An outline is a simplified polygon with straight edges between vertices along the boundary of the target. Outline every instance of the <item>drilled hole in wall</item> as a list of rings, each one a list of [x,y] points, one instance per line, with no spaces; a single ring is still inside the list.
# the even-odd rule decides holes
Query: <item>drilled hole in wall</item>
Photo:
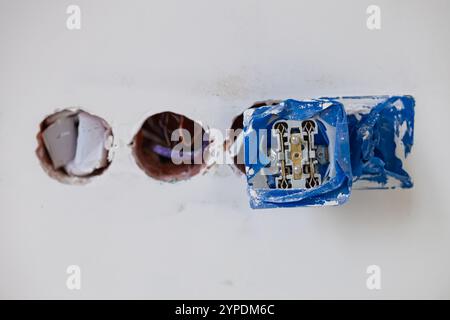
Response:
[[[245,174],[244,153],[243,139],[242,137],[244,132],[240,131],[240,137],[236,134],[232,136],[227,137],[225,142],[224,149],[227,151],[233,150],[234,155],[233,158],[234,167],[237,169],[237,172]],[[238,132],[235,130],[243,130],[243,112],[234,118],[232,124],[230,128],[235,132]],[[261,107],[264,106],[268,106],[275,105],[281,103],[281,100],[265,100],[267,101],[256,102],[250,107],[245,110]]]
[[[36,154],[40,161],[42,167],[47,173],[51,177],[61,182],[71,184],[82,184],[86,183],[94,176],[100,175],[107,169],[111,162],[111,155],[110,153],[113,140],[113,135],[112,130],[108,123],[103,119],[82,110],[73,108],[60,111],[48,116],[41,122],[39,132],[37,135],[38,146],[36,150]]]
[[[206,167],[205,160],[203,156],[209,144],[209,140],[204,129],[199,123],[194,121],[183,115],[171,112],[162,112],[151,116],[146,119],[139,130],[134,137],[132,143],[132,151],[137,164],[148,176],[161,181],[173,182],[187,179],[201,172]]]

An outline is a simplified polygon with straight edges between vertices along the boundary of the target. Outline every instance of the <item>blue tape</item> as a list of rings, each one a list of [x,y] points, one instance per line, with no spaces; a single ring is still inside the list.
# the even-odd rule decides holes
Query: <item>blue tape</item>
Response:
[[[415,99],[410,96],[367,96],[357,97],[323,98],[305,101],[287,100],[273,106],[267,106],[246,110],[244,114],[244,139],[246,174],[251,208],[263,208],[333,205],[343,204],[348,200],[352,187],[362,189],[412,188],[413,184],[411,177],[405,169],[404,162],[411,151],[413,144]],[[271,147],[271,140],[261,135],[260,130],[264,129],[270,132],[274,123],[280,120],[294,120],[301,121],[315,118],[320,129],[317,138],[326,146],[334,142],[333,159],[335,175],[318,186],[310,189],[302,188],[281,189],[275,187],[275,176],[263,173],[271,162],[267,152]],[[256,145],[258,149],[256,154],[249,149]],[[266,187],[260,187],[262,178]],[[330,136],[330,127],[335,129]],[[250,140],[256,138],[256,144]],[[325,171],[319,169],[322,176]],[[267,148],[261,147],[267,143]]]

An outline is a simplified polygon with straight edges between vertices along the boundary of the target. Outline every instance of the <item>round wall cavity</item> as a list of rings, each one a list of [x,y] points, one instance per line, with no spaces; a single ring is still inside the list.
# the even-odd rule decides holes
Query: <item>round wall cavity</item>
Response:
[[[245,174],[244,154],[243,127],[243,115],[244,111],[233,119],[231,127],[233,135],[227,137],[225,142],[224,149],[232,154],[234,166],[237,170],[238,174],[239,173]],[[250,107],[245,110],[261,107],[264,106],[269,106],[279,104],[282,100],[265,100],[267,101],[256,102]]]
[[[66,109],[55,113],[45,118],[40,125],[40,130],[37,136],[38,144],[36,153],[44,170],[53,178],[63,183],[76,184],[82,184],[88,182],[91,177],[99,175],[107,169],[111,162],[111,157],[110,153],[113,140],[112,129],[104,119],[79,109]]]
[[[171,112],[164,112],[155,114],[146,119],[132,141],[132,151],[138,165],[148,176],[161,181],[173,182],[187,179],[199,173],[207,166],[204,157],[205,151],[209,144],[209,138],[200,124],[183,115]]]

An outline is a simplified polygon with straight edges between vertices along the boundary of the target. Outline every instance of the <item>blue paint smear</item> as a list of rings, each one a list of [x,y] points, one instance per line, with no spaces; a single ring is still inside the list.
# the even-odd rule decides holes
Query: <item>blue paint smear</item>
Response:
[[[411,151],[413,144],[414,120],[414,111],[415,101],[412,96],[390,96],[388,97],[372,97],[373,98],[382,101],[372,107],[369,113],[356,116],[350,114],[347,119],[350,142],[350,150],[353,179],[354,184],[365,181],[377,183],[374,188],[384,189],[396,187],[388,185],[388,179],[392,178],[398,181],[401,188],[409,188],[413,187],[413,182],[409,174],[404,170],[402,159],[398,158],[395,151],[397,147],[396,138],[400,136],[400,130],[401,126],[407,127],[401,140],[405,151],[402,157],[406,158]],[[371,97],[347,97],[344,99],[367,99]],[[331,100],[342,101],[338,97]],[[402,108],[397,108],[395,104],[400,105]]]
[[[298,101],[290,99],[285,101],[278,105],[261,107],[244,112],[244,138],[245,160],[247,171],[248,192],[251,208],[264,208],[310,206],[320,206],[328,203],[337,204],[344,204],[350,195],[352,182],[352,170],[350,162],[350,153],[347,117],[342,103],[331,99],[324,98],[307,101]],[[252,179],[267,165],[266,156],[262,152],[258,152],[258,159],[250,159],[249,146],[250,137],[256,135],[259,144],[261,140],[258,129],[266,129],[269,133],[274,122],[280,120],[303,120],[316,117],[329,125],[335,127],[336,131],[334,156],[336,175],[318,187],[310,189],[258,189],[253,187]],[[265,176],[269,185],[274,185],[273,176]]]

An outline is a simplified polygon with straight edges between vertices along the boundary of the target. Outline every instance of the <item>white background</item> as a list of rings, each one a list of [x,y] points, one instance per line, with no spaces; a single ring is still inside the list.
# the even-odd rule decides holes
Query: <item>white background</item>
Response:
[[[263,1],[259,0],[121,1],[92,0],[52,1],[0,1],[0,298],[403,298],[450,298],[449,137],[450,41],[450,1]],[[252,211],[247,204],[246,182],[225,167],[177,184],[162,184],[147,177],[135,164],[127,145],[147,114],[168,110],[182,113],[215,128],[227,129],[235,115],[257,100],[368,94],[412,94],[416,99],[415,145],[408,164],[416,186],[410,190],[384,191],[354,191],[349,203],[341,207],[283,209]],[[64,185],[45,175],[34,153],[39,122],[56,109],[79,105],[109,121],[120,144],[110,169],[85,187]],[[375,264],[382,268],[382,290],[372,292],[366,288],[366,266]],[[66,27],[66,7],[72,3],[81,6],[82,30],[70,32]],[[82,268],[82,289],[72,292],[66,288],[66,267],[75,264]],[[371,3],[381,6],[381,31],[371,31],[366,28],[366,9]]]

